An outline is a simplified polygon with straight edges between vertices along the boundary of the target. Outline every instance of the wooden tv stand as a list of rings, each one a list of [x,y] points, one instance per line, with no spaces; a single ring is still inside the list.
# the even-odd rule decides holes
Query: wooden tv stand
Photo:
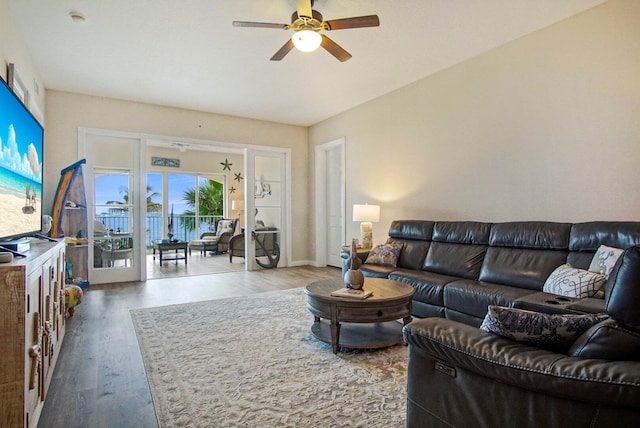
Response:
[[[0,347],[2,354],[2,364],[0,364],[0,427],[36,427],[44,402],[65,332],[64,280],[65,242],[46,242],[33,239],[29,250],[24,258],[14,258],[12,262],[0,264],[0,300],[2,307],[0,314]]]

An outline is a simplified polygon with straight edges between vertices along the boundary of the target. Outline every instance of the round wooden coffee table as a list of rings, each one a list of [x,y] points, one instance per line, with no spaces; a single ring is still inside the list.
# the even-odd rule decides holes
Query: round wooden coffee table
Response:
[[[365,278],[364,289],[374,294],[363,300],[347,297],[333,297],[331,293],[344,287],[344,283],[341,279],[320,281],[307,285],[304,290],[307,295],[307,307],[314,316],[314,321],[311,330],[316,338],[332,345],[333,352],[337,353],[340,347],[355,349],[373,349],[391,346],[402,343],[402,324],[396,321],[402,319],[405,325],[411,321],[412,299],[415,289],[400,282],[379,278]]]

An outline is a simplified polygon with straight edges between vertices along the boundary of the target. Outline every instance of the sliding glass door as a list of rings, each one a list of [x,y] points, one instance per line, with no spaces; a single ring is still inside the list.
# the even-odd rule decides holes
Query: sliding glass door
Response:
[[[170,233],[172,239],[188,242],[199,237],[203,232],[215,232],[216,221],[224,216],[226,203],[225,198],[226,181],[224,176],[211,174],[179,174],[163,172],[165,173],[147,173],[147,188],[155,197],[148,199],[147,208],[147,248],[151,248],[153,241],[168,239]]]

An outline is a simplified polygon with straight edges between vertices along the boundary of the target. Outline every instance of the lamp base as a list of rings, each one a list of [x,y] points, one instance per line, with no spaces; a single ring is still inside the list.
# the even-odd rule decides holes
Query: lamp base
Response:
[[[367,249],[372,248],[372,222],[362,222],[360,226],[362,244],[362,248]]]

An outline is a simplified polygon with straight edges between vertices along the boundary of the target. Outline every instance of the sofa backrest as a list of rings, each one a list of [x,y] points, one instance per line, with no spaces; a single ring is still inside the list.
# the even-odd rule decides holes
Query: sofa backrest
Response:
[[[605,292],[605,301],[606,311],[611,318],[624,327],[632,329],[636,332],[640,334],[640,311],[637,310],[640,303],[640,244],[627,248],[617,262],[609,278]]]
[[[611,247],[625,249],[635,245],[640,245],[640,222],[587,222],[573,224],[571,230],[569,241],[569,254],[566,262],[577,268],[586,269],[589,267],[593,255],[602,244]]]
[[[494,283],[510,285],[533,290],[542,290],[544,283],[553,270],[564,263],[568,263],[577,268],[587,269],[598,247],[602,245],[625,249],[640,244],[640,222],[586,222],[582,223],[536,222],[528,221],[520,222],[489,223],[460,221],[456,222],[439,222],[423,220],[397,220],[392,222],[389,232],[389,241],[401,242],[403,246],[396,267],[409,269],[422,270]]]
[[[533,290],[542,290],[545,281],[554,269],[566,262],[571,224],[567,223],[537,222],[510,222],[508,223],[497,223],[492,226],[489,241],[489,245],[480,274],[479,280],[493,283],[506,284]]]
[[[393,221],[390,228],[388,241],[395,242],[399,242],[403,244],[403,248],[398,258],[397,267],[417,270],[421,268],[431,243],[435,221],[403,220],[401,221]]]
[[[437,222],[434,226],[432,242],[426,256],[422,269],[427,271],[470,279],[477,279],[488,247],[491,223],[469,222]]]

